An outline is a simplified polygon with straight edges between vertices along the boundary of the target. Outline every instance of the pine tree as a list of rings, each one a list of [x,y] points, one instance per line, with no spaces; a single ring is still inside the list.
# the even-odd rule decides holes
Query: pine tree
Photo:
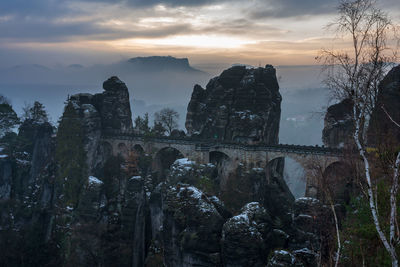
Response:
[[[149,122],[149,118],[148,113],[145,113],[144,117],[143,118],[139,116],[135,119],[135,129],[141,134],[148,134],[150,131]]]
[[[0,137],[4,136],[7,133],[11,131],[19,122],[19,120],[17,115],[10,104],[5,101],[2,103],[0,103]]]
[[[64,196],[65,204],[75,207],[78,203],[81,192],[88,178],[86,160],[86,154],[84,150],[84,132],[79,115],[70,102],[66,107],[61,121],[60,122],[57,136],[56,157],[59,168],[57,179],[58,185],[62,188],[62,192]]]

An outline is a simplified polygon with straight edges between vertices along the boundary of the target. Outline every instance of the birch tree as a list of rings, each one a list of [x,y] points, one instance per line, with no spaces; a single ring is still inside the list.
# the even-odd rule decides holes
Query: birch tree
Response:
[[[356,148],[364,164],[364,176],[368,200],[373,221],[378,235],[390,257],[393,266],[398,266],[398,257],[396,253],[395,223],[396,219],[396,197],[398,189],[398,167],[400,160],[398,154],[396,162],[392,167],[394,171],[391,186],[391,197],[390,231],[388,237],[385,232],[379,219],[377,208],[377,200],[373,190],[374,180],[371,174],[370,159],[366,151],[368,145],[367,132],[370,117],[375,106],[379,90],[379,83],[387,72],[392,63],[396,60],[396,50],[391,46],[394,39],[390,31],[393,27],[389,16],[381,10],[377,8],[373,0],[344,0],[339,5],[337,19],[327,27],[335,29],[338,35],[342,40],[351,44],[348,50],[323,49],[317,59],[324,63],[326,74],[326,84],[336,100],[351,99],[353,103],[352,117],[355,128],[353,135]]]

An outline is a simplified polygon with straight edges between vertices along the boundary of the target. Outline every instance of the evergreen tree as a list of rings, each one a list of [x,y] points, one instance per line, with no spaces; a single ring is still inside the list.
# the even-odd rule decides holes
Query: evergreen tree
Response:
[[[141,134],[148,134],[150,131],[149,122],[149,118],[148,113],[145,113],[144,117],[143,118],[139,116],[135,119],[135,129]]]
[[[45,109],[43,104],[37,101],[35,101],[33,105],[27,105],[23,108],[24,116],[23,114],[24,120],[29,120],[35,123],[39,123],[39,124],[43,123],[48,122],[48,115]]]
[[[7,133],[11,131],[19,122],[18,116],[17,115],[10,104],[3,98],[5,97],[0,96],[2,101],[0,101],[0,137],[4,136]]]
[[[79,198],[84,185],[86,184],[88,178],[86,160],[86,154],[84,150],[84,132],[79,115],[70,102],[66,107],[61,121],[60,122],[57,136],[56,157],[59,168],[57,179],[58,185],[62,188],[62,192],[64,196],[65,203],[74,207],[78,204]]]

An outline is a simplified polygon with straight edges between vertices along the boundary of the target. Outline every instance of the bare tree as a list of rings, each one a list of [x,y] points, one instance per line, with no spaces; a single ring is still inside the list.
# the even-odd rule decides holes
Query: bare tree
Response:
[[[159,111],[154,114],[155,120],[154,118],[154,123],[162,125],[166,130],[168,133],[168,135],[171,135],[171,132],[178,127],[178,123],[179,115],[176,111],[170,108],[163,108],[163,109]]]
[[[337,31],[345,40],[349,40],[352,45],[352,49],[348,51],[330,50],[322,50],[317,59],[323,61],[327,75],[326,83],[335,98],[341,100],[347,98],[352,100],[353,104],[352,118],[355,126],[353,137],[358,151],[364,163],[364,175],[369,205],[375,227],[380,239],[391,258],[392,266],[399,266],[395,247],[394,229],[395,225],[396,195],[398,187],[398,164],[393,166],[395,171],[392,183],[391,196],[391,208],[392,212],[390,217],[390,239],[385,235],[378,217],[376,196],[373,191],[373,180],[371,176],[370,162],[366,149],[368,145],[367,132],[370,117],[376,103],[379,90],[379,84],[389,68],[396,58],[396,49],[390,48],[392,23],[388,15],[376,7],[374,0],[343,0],[338,7],[339,17],[328,27],[335,27]]]

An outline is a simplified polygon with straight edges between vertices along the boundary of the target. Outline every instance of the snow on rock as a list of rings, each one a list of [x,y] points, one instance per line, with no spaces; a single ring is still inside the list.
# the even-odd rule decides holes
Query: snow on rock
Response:
[[[184,175],[191,171],[195,170],[195,168],[199,166],[193,161],[191,161],[186,158],[180,158],[182,159],[177,159],[171,166],[172,176],[174,176],[179,177]]]
[[[255,215],[258,214],[264,213],[266,212],[264,208],[257,202],[252,202],[247,204],[241,209],[241,213],[235,216],[234,216],[228,220],[224,227],[225,230],[229,231],[229,228],[242,228],[247,229],[247,230],[251,235],[255,235],[261,238],[261,234],[258,230],[257,227],[257,223],[254,219]]]
[[[313,198],[309,197],[301,197],[297,199],[296,198],[295,202],[301,204],[299,203],[310,204],[315,204],[320,203],[318,199]]]
[[[129,179],[132,180],[140,180],[143,178],[140,176],[133,176]]]
[[[103,182],[97,178],[93,176],[89,176],[89,185],[99,185],[103,184]]]
[[[72,207],[68,206],[66,206],[66,210],[68,211],[72,211],[74,209]]]
[[[211,202],[218,204],[219,205],[223,205],[222,201],[217,197],[216,196],[212,196],[208,198],[211,200],[209,201],[213,201]]]
[[[295,265],[296,259],[290,252],[283,250],[275,250],[271,259],[269,260],[268,267],[293,266]]]
[[[191,200],[190,202],[191,202],[195,205],[197,209],[203,213],[217,213],[217,211],[215,207],[209,199],[204,195],[202,191],[193,186],[183,185],[182,187],[182,183],[179,188],[179,189],[175,187],[173,188],[178,191],[176,196],[181,199],[185,198]]]
[[[180,158],[182,159],[177,159],[174,163],[174,164],[183,165],[191,165],[196,164],[192,161],[188,160],[188,158]]]

